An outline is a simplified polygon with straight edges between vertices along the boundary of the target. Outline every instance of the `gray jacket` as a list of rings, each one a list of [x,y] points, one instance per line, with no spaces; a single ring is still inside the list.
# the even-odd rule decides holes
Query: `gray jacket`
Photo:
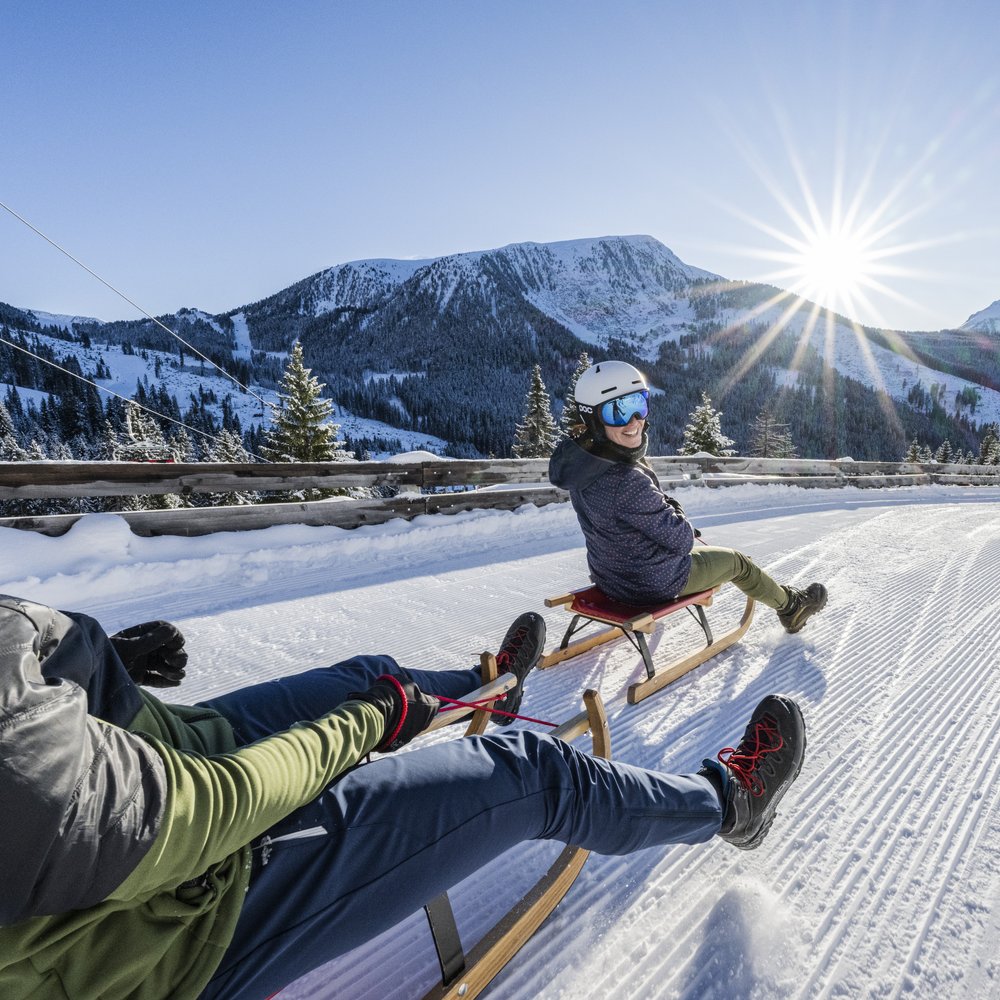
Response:
[[[146,742],[116,727],[128,724],[141,706],[141,699],[98,624],[86,616],[65,614],[24,600],[0,595],[0,817],[0,868],[4,890],[0,895],[0,925],[92,906],[120,885],[152,846],[163,813],[166,782],[163,762]],[[102,721],[88,714],[88,688],[99,674],[107,686],[102,693],[110,718]],[[115,662],[97,673],[97,665],[109,657]]]
[[[690,522],[668,502],[652,469],[642,464],[607,459],[586,451],[571,439],[563,438],[550,459],[549,478],[553,484],[568,491],[586,540],[588,564],[592,580],[609,596],[623,603],[642,606],[667,601],[681,593],[689,577],[694,533]]]

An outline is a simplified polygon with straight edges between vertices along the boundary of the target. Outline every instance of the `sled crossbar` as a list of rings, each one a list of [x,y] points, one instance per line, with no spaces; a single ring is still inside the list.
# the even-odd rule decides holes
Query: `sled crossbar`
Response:
[[[704,609],[712,605],[716,588],[681,597],[661,605],[639,606],[626,605],[609,597],[595,585],[544,600],[547,607],[565,606],[573,617],[559,647],[543,657],[539,663],[539,669],[546,669],[605,643],[624,636],[641,655],[646,671],[646,679],[631,685],[628,690],[628,703],[635,704],[739,640],[749,627],[753,617],[754,601],[749,596],[739,626],[715,640]],[[699,651],[678,661],[659,671],[655,668],[646,637],[654,632],[660,620],[680,610],[687,610],[699,623],[707,644]],[[571,642],[575,634],[595,622],[611,627],[585,639]]]
[[[578,847],[566,846],[535,886],[468,952],[464,952],[447,892],[424,906],[442,973],[442,981],[427,993],[422,1000],[473,1000],[487,986],[534,933],[565,895],[581,870],[590,852]],[[598,692],[588,689],[584,694],[585,711],[550,731],[551,736],[569,741],[590,730],[594,756],[610,758],[610,736],[603,704]]]
[[[427,732],[437,731],[470,714],[472,717],[464,735],[479,735],[483,733],[491,718],[491,707],[493,702],[500,699],[517,685],[517,677],[512,673],[505,673],[498,677],[496,658],[492,653],[485,652],[480,655],[482,687],[463,697],[468,704],[452,707],[438,713],[427,728]],[[473,707],[476,702],[489,702],[480,708]]]

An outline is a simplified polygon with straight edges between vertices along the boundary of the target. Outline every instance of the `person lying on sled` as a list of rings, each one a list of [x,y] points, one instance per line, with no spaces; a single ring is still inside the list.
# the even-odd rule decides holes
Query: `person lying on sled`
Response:
[[[825,607],[828,592],[822,583],[812,583],[802,590],[778,583],[743,553],[729,548],[695,544],[696,533],[678,501],[664,494],[653,470],[645,460],[648,438],[649,389],[644,377],[633,365],[619,361],[597,362],[581,374],[574,389],[575,401],[583,422],[575,436],[562,439],[550,459],[549,480],[568,492],[585,537],[588,565],[593,582],[610,598],[632,606],[652,606],[732,582],[748,596],[776,611],[786,632],[797,633],[811,616]]]
[[[187,657],[180,632],[167,622],[146,623],[109,637],[94,618],[0,596],[0,880],[0,995],[6,1000],[33,998],[172,1000],[264,997],[397,923],[517,843],[546,838],[608,854],[625,854],[654,845],[704,842],[718,835],[741,849],[756,848],[771,826],[777,804],[800,770],[806,741],[802,714],[794,701],[772,694],[757,705],[741,742],[690,775],[663,774],[593,757],[556,738],[524,730],[448,741],[394,754],[427,727],[439,709],[437,695],[458,699],[480,686],[479,669],[405,670],[388,656],[364,656],[231,692],[194,706],[170,706],[135,685],[175,686],[184,675]],[[528,612],[512,623],[496,659],[519,679],[505,706],[517,710],[525,677],[540,657],[545,633],[542,617]],[[371,751],[388,755],[357,767]]]

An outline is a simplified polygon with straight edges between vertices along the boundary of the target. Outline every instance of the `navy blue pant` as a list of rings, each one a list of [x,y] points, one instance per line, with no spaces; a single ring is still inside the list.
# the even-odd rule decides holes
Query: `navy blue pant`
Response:
[[[528,730],[460,739],[376,759],[340,777],[322,795],[275,826],[256,850],[249,892],[232,943],[203,997],[213,1000],[262,1000],[297,978],[382,932],[514,845],[530,839],[549,839],[607,854],[625,854],[653,845],[703,842],[718,832],[723,814],[711,782],[698,775],[667,775],[591,757],[563,742]],[[229,718],[242,741],[249,742],[327,712],[354,690],[365,690],[377,675],[399,669],[389,657],[360,656],[336,665],[241,690],[205,703]],[[429,692],[459,699],[480,684],[478,668],[459,671],[409,672],[418,686]]]

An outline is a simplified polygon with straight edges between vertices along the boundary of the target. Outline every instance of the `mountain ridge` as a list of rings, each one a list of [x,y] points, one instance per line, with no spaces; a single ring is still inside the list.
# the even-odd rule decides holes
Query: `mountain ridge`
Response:
[[[977,423],[1000,418],[1000,364],[991,334],[981,332],[901,333],[868,329],[770,286],[732,280],[686,263],[654,237],[639,234],[511,244],[497,248],[416,260],[377,258],[335,264],[255,302],[215,315],[187,307],[161,320],[244,383],[274,389],[290,344],[300,341],[308,363],[345,410],[403,429],[436,435],[462,457],[508,452],[533,364],[540,364],[557,408],[581,353],[630,359],[645,369],[656,386],[669,390],[651,432],[656,449],[678,447],[678,429],[706,390],[745,428],[765,403],[798,428],[797,440],[816,458],[870,451],[843,409],[847,397],[862,411],[885,409],[879,394],[893,400],[892,448],[911,434],[956,434],[970,447]],[[191,356],[150,319],[109,322],[0,307],[0,320],[22,330],[103,343],[108,350],[163,352],[159,363],[190,370]]]

